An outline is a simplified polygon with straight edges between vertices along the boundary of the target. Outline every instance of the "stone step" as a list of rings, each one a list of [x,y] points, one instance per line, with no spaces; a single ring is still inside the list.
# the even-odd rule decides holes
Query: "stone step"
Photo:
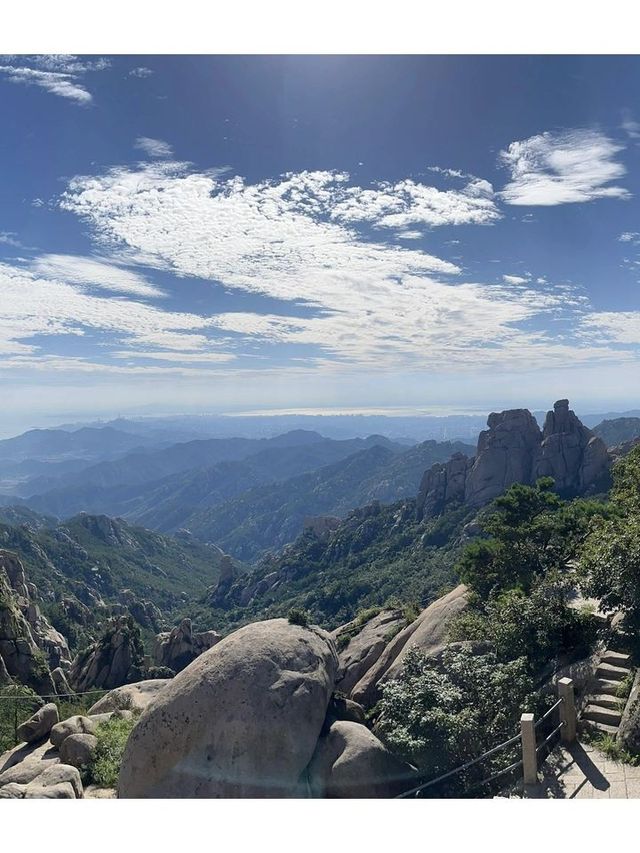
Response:
[[[620,683],[616,681],[604,679],[597,679],[593,686],[593,692],[599,694],[616,695],[620,687]]]
[[[591,731],[595,730],[607,734],[616,735],[618,731],[618,727],[594,721],[588,721],[580,721],[579,726],[580,731],[587,729]]]
[[[600,678],[611,680],[620,681],[626,677],[629,673],[629,669],[620,667],[606,663],[601,663],[598,667],[596,674]]]
[[[609,694],[591,694],[588,698],[588,705],[595,705],[616,710],[620,710],[621,703],[624,704],[625,700],[622,698]]]
[[[584,720],[602,723],[608,725],[617,727],[620,723],[621,717],[620,711],[593,704],[588,704],[584,710],[582,716]]]
[[[631,657],[629,654],[618,652],[611,650],[606,650],[602,655],[600,661],[602,663],[606,663],[625,668],[631,668]]]

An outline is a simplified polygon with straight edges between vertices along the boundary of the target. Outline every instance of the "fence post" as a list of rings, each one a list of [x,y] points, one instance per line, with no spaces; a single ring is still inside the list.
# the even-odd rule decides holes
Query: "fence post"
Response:
[[[537,773],[537,765],[536,742],[534,715],[531,713],[522,713],[520,722],[521,730],[521,739],[524,785],[531,785],[537,784],[538,780]]]
[[[558,680],[558,693],[559,699],[562,699],[562,703],[559,707],[560,713],[560,720],[564,724],[561,730],[561,741],[566,744],[571,743],[576,740],[576,714],[573,679],[564,677]]]

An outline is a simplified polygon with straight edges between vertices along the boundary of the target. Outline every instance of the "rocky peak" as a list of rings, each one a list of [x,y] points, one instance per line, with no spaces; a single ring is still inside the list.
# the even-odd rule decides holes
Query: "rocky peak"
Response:
[[[565,399],[556,402],[552,411],[548,412],[542,432],[531,412],[526,409],[516,409],[490,414],[487,421],[488,429],[480,433],[475,457],[471,459],[461,454],[455,454],[448,462],[435,464],[423,477],[417,501],[418,518],[431,517],[441,512],[447,504],[463,501],[472,506],[482,506],[501,494],[514,483],[532,485],[542,476],[554,477],[556,491],[572,494],[581,494],[604,480],[611,461],[604,442],[583,425],[569,406],[569,401]]]

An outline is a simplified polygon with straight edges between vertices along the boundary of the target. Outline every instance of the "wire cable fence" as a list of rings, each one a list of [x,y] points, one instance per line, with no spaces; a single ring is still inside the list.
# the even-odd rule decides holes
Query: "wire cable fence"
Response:
[[[13,714],[9,711],[9,718],[1,714],[0,725],[0,753],[4,750],[10,741],[12,731],[14,747],[19,743],[18,730],[22,722],[48,701],[73,703],[77,699],[81,704],[84,697],[92,696],[97,697],[105,695],[106,689],[95,689],[87,691],[71,692],[56,694],[37,694],[19,685],[15,685],[11,693],[11,685],[5,685],[0,694],[0,710],[8,704],[13,704]]]
[[[565,677],[558,682],[559,698],[534,723],[533,714],[522,714],[520,733],[458,767],[451,770],[398,795],[397,799],[417,798],[426,791],[448,780],[465,773],[470,769],[500,752],[519,744],[522,757],[507,766],[492,773],[486,778],[466,786],[462,796],[467,796],[480,789],[490,792],[490,786],[506,776],[505,785],[510,773],[516,781],[516,771],[522,769],[524,786],[535,784],[538,780],[538,769],[541,763],[557,744],[558,737],[569,742],[575,738],[576,719],[572,680]],[[557,713],[560,721],[553,726],[553,717]]]

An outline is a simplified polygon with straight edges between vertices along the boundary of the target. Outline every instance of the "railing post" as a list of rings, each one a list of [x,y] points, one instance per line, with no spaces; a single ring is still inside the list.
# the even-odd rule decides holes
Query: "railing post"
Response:
[[[558,680],[558,697],[563,701],[559,707],[561,723],[564,723],[561,730],[561,741],[566,744],[571,743],[576,740],[576,729],[577,727],[573,679],[564,677]]]
[[[520,722],[521,730],[521,739],[524,786],[537,784],[538,780],[537,773],[537,764],[536,741],[534,717],[533,713],[522,713]]]

